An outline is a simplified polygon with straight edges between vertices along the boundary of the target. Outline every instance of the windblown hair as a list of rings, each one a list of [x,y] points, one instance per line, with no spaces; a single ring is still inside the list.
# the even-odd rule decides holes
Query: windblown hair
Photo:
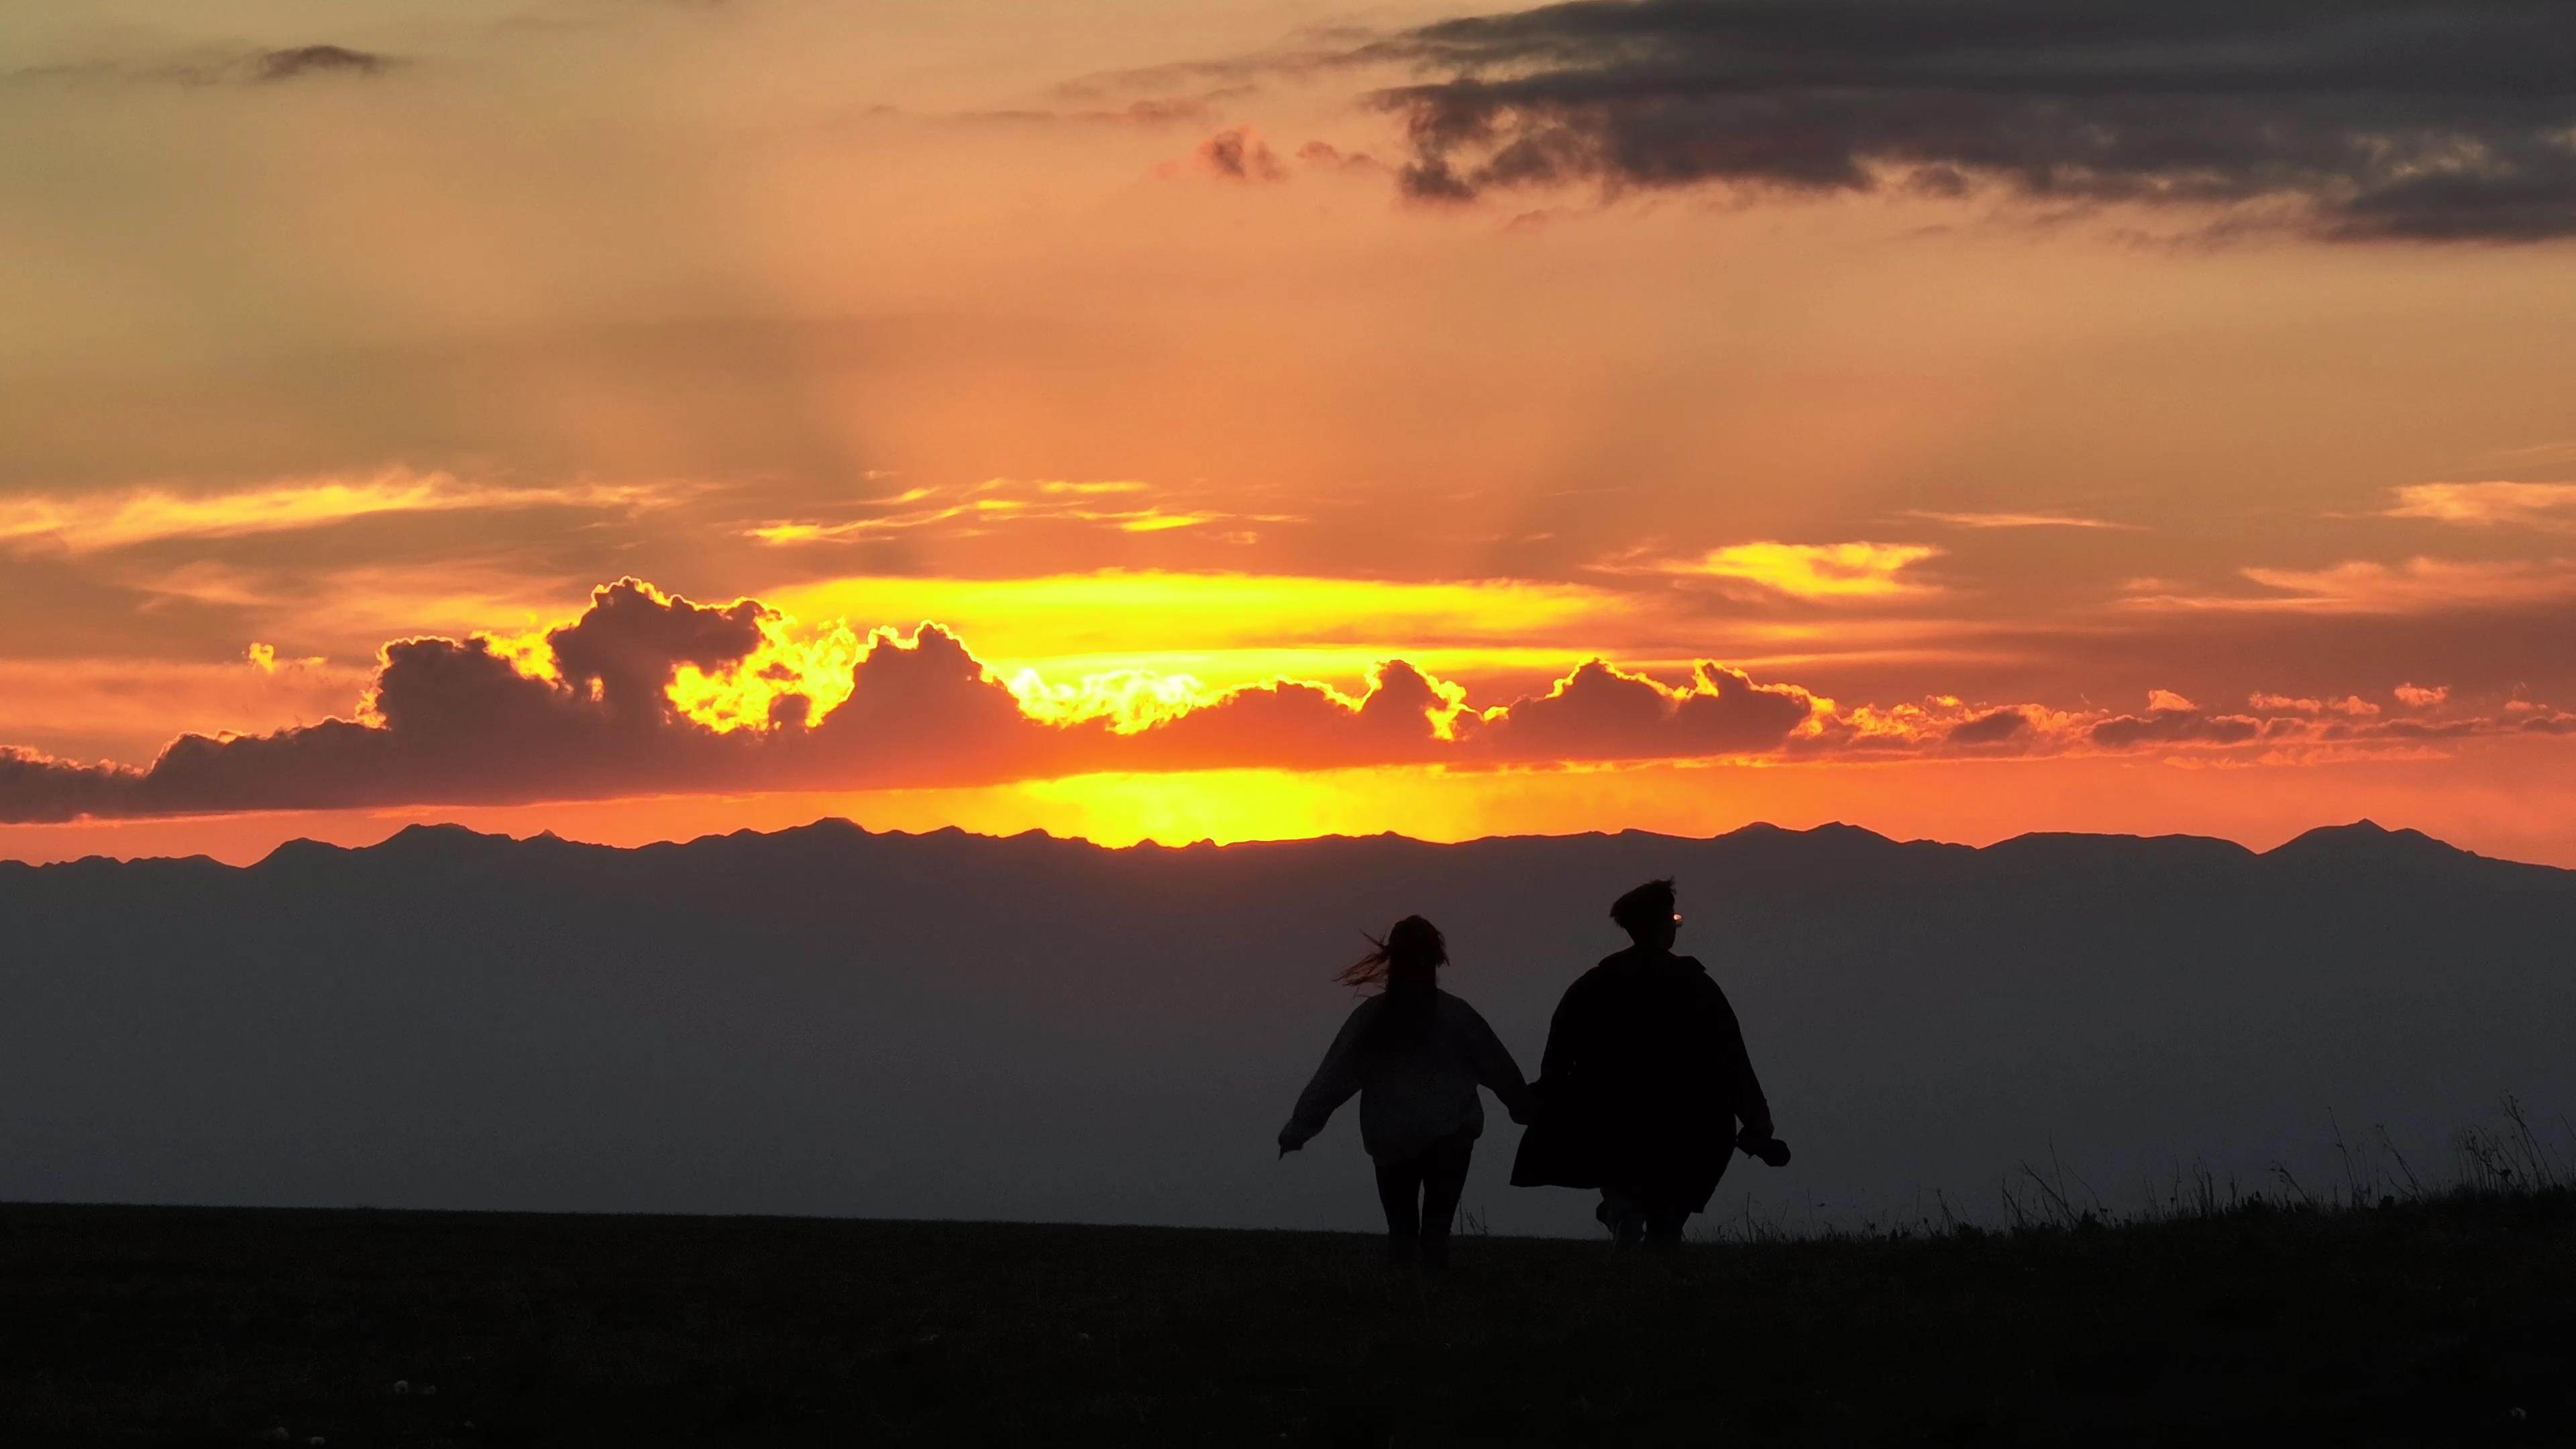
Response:
[[[1428,1035],[1437,998],[1436,972],[1447,960],[1445,940],[1434,924],[1416,914],[1398,921],[1383,938],[1369,937],[1373,950],[1339,974],[1340,981],[1355,988],[1380,985],[1384,999],[1361,1044],[1370,1051],[1416,1045]]]
[[[1673,879],[1666,878],[1646,882],[1621,895],[1612,905],[1609,914],[1620,927],[1633,935],[1643,935],[1657,925],[1670,920],[1674,912],[1676,899]]]

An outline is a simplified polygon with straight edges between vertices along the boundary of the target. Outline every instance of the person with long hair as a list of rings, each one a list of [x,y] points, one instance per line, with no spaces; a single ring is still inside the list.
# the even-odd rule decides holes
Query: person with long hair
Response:
[[[1418,915],[1402,919],[1338,979],[1356,989],[1378,988],[1351,1013],[1276,1139],[1282,1155],[1302,1148],[1352,1094],[1360,1095],[1362,1143],[1373,1161],[1393,1265],[1438,1271],[1447,1267],[1449,1236],[1484,1116],[1478,1086],[1492,1090],[1515,1122],[1527,1122],[1532,1099],[1521,1070],[1485,1021],[1465,1001],[1438,988],[1436,974],[1448,959],[1443,936],[1433,924]]]

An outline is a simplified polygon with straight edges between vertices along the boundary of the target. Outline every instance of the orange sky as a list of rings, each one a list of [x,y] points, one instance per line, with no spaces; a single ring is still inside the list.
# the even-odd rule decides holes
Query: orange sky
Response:
[[[1425,836],[1848,820],[1900,834],[1983,841],[2030,829],[2191,830],[2259,842],[2366,814],[2497,854],[2576,861],[2576,247],[2564,241],[2335,239],[2270,195],[2240,205],[2038,204],[2006,185],[1823,190],[1575,175],[1444,205],[1406,197],[1396,168],[1428,154],[1374,91],[1438,72],[1379,52],[1476,5],[825,3],[633,6],[590,0],[398,0],[358,12],[316,0],[107,0],[26,17],[0,39],[0,635],[0,856],[261,851],[297,833],[360,841],[425,817],[626,842],[842,814],[885,828],[1045,829],[1115,842],[1397,830]]]

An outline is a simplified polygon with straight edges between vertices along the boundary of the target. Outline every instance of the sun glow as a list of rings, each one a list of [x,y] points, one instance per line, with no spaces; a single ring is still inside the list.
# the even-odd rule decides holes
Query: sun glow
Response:
[[[1017,666],[1073,657],[1112,656],[1144,639],[1166,653],[1266,650],[1307,643],[1387,656],[1393,651],[1498,649],[1526,652],[1548,643],[1554,660],[1632,619],[1639,602],[1626,593],[1598,587],[1507,579],[1431,582],[1113,570],[1012,579],[853,577],[757,590],[754,595],[804,618],[935,619],[975,641],[980,656]]]
[[[1051,684],[1034,668],[1022,668],[1005,681],[1029,717],[1053,725],[1069,725],[1106,718],[1115,733],[1135,734],[1215,702],[1223,693],[1189,674],[1163,674],[1143,669],[1124,669],[1083,675],[1073,684]]]
[[[473,636],[492,654],[507,661],[517,673],[525,677],[559,683],[562,677],[547,636],[553,625],[516,633],[479,633]]]
[[[666,693],[676,712],[719,734],[745,728],[764,730],[792,723],[815,724],[850,697],[856,665],[868,650],[894,641],[889,631],[873,632],[864,644],[846,621],[837,619],[799,638],[792,615],[772,614],[759,620],[762,642],[747,656],[713,673],[685,663],[677,667]]]

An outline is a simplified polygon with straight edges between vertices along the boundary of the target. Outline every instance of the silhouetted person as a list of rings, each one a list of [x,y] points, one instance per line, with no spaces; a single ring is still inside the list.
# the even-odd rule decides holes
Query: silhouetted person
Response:
[[[1375,1164],[1377,1187],[1388,1224],[1390,1262],[1439,1270],[1447,1265],[1449,1234],[1484,1118],[1478,1085],[1492,1089],[1515,1121],[1528,1121],[1529,1089],[1511,1056],[1473,1007],[1436,987],[1436,972],[1447,960],[1444,940],[1436,927],[1418,915],[1400,920],[1368,955],[1340,974],[1353,987],[1384,986],[1351,1013],[1276,1139],[1282,1154],[1300,1149],[1354,1093],[1360,1094],[1362,1143]]]
[[[1686,1217],[1705,1208],[1738,1146],[1778,1165],[1787,1161],[1729,1001],[1695,958],[1672,953],[1680,922],[1670,879],[1639,886],[1614,902],[1610,913],[1634,942],[1581,976],[1569,987],[1553,1017],[1536,1090],[1540,1105],[1537,1119],[1522,1141],[1511,1181],[1520,1186],[1559,1185],[1602,1190],[1599,1218],[1622,1246],[1676,1247]]]

